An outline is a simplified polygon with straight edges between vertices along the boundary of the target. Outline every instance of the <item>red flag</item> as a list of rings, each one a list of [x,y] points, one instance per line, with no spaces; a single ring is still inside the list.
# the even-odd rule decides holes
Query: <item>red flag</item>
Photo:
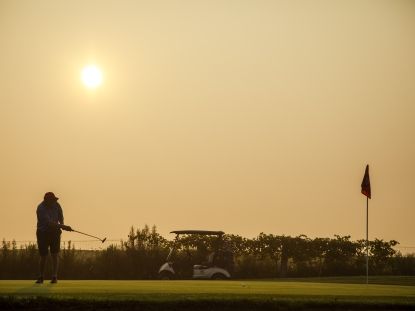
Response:
[[[361,184],[361,193],[368,197],[370,200],[371,196],[371,190],[369,174],[369,165],[367,165],[365,171],[364,177]]]

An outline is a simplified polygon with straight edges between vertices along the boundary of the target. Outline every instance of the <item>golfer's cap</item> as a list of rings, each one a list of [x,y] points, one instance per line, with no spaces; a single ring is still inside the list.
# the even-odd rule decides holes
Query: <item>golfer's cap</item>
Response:
[[[44,199],[45,200],[53,200],[57,201],[59,198],[55,196],[53,192],[47,192],[46,194],[45,192]]]

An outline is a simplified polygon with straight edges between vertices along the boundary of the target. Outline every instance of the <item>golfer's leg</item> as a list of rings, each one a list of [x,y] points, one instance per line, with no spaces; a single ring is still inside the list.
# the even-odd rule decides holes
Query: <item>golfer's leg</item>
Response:
[[[40,256],[39,267],[39,276],[40,278],[44,278],[45,266],[46,266],[47,256]]]
[[[58,268],[58,255],[57,253],[53,253],[52,255],[51,253],[52,261],[52,267],[53,271],[52,272],[52,276],[53,278],[57,278]]]
[[[47,260],[48,250],[47,240],[44,232],[37,231],[36,236],[37,234],[37,239],[38,249],[40,257],[39,264],[39,278],[37,282],[38,283],[42,283],[43,281],[46,263]]]
[[[52,276],[52,281],[56,282],[57,278],[58,270],[58,256],[60,249],[60,238],[61,234],[60,231],[55,234],[51,236],[50,250],[52,259],[52,269],[53,267]]]

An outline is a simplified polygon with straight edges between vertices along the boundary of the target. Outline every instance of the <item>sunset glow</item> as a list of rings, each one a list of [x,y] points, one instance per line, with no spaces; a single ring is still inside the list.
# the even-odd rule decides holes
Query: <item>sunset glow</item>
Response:
[[[98,87],[102,84],[102,73],[100,69],[94,65],[89,65],[85,67],[84,67],[82,71],[81,78],[83,83],[86,87],[90,89],[94,89]]]

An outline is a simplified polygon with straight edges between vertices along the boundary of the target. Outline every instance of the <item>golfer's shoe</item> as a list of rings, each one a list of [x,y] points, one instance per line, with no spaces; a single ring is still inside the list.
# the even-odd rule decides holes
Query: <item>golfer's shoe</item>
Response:
[[[51,281],[50,282],[50,283],[55,284],[58,282],[57,279],[57,277],[52,277]]]
[[[43,277],[39,277],[36,281],[35,283],[38,284],[43,284],[44,280]]]

